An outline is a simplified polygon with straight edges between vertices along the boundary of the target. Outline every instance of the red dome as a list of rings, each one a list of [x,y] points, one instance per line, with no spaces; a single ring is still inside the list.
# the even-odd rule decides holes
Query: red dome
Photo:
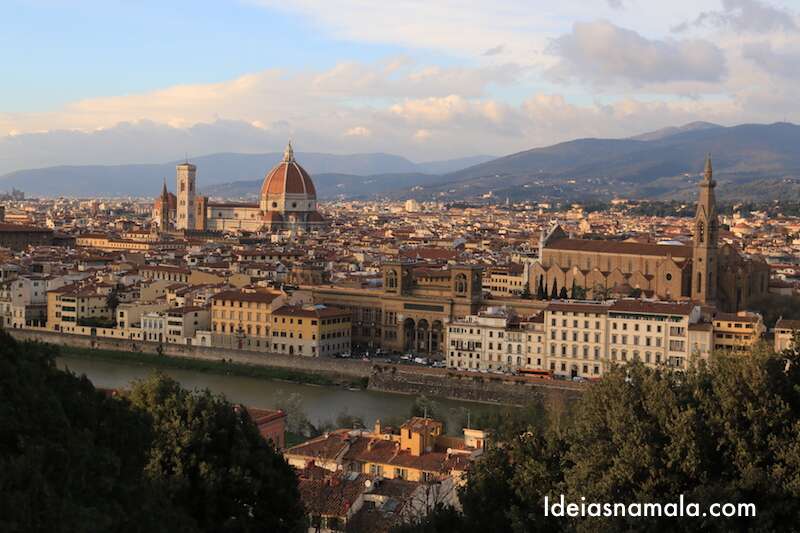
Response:
[[[325,220],[319,212],[315,211],[311,213],[310,214],[308,218],[308,222],[315,223],[321,223],[325,222]]]
[[[302,194],[314,199],[316,198],[316,192],[312,181],[308,173],[298,164],[292,158],[289,160],[284,160],[271,170],[265,177],[261,191],[261,197],[268,196],[291,194]]]

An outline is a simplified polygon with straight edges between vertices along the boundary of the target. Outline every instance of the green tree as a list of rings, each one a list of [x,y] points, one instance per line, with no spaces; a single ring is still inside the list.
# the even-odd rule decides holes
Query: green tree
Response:
[[[205,390],[192,392],[182,389],[177,382],[161,374],[156,374],[135,384],[130,395],[132,404],[152,416],[154,437],[145,469],[150,478],[164,487],[172,504],[193,517],[202,531],[225,532],[270,531],[301,531],[304,524],[304,512],[300,501],[296,478],[290,466],[274,448],[262,438],[246,411],[235,408],[222,397]]]
[[[33,343],[18,343],[5,332],[0,332],[0,532],[62,532],[185,531],[190,521],[177,510],[168,509],[157,488],[142,475],[151,439],[148,416],[133,410],[124,399],[113,398],[95,389],[88,380],[55,368],[55,347]]]
[[[410,417],[424,417],[431,418],[443,421],[444,412],[442,414],[440,404],[424,395],[418,395],[411,407],[410,412]]]
[[[557,285],[557,281],[558,280],[554,279],[550,296],[550,299],[557,299],[559,294]]]
[[[683,373],[633,363],[611,369],[602,380],[590,386],[570,409],[567,418],[548,415],[545,427],[529,423],[524,431],[518,426],[497,432],[497,442],[468,472],[466,485],[460,493],[463,509],[461,531],[717,531],[784,531],[800,517],[800,335],[796,347],[777,355],[762,346],[747,355],[713,354],[707,363],[701,360]],[[605,517],[572,519],[543,517],[543,497],[557,498],[562,493],[568,502],[602,502],[667,504],[678,501],[681,495],[703,513],[711,503],[753,503],[758,517],[718,518],[700,516],[681,518]]]

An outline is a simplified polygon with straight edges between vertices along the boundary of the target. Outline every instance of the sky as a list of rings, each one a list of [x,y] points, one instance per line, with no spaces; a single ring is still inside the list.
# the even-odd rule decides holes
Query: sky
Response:
[[[0,172],[63,164],[108,164],[161,162],[216,152],[279,152],[290,137],[299,151],[342,153],[387,152],[421,162],[483,154],[501,155],[581,137],[624,137],[699,120],[729,125],[747,122],[800,121],[795,88],[800,76],[800,0],[491,0],[292,0],[160,0],[2,0],[0,8]]]

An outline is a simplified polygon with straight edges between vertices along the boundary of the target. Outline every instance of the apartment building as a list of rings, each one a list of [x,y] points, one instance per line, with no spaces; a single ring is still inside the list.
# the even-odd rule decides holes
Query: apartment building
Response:
[[[528,287],[527,275],[524,265],[518,264],[511,264],[503,266],[493,267],[488,270],[484,276],[483,281],[483,289],[489,292],[493,298],[518,296],[524,293]]]
[[[701,338],[704,331],[708,332],[709,328],[691,329],[692,325],[700,323],[702,316],[700,305],[692,303],[650,302],[639,300],[619,300],[610,307],[608,315],[609,321],[609,358],[612,363],[616,361],[641,361],[648,365],[660,365],[664,364],[668,367],[678,369],[686,368],[692,355],[707,356],[710,342]],[[699,350],[697,354],[693,354],[694,349]]]
[[[792,320],[780,318],[776,323],[774,330],[774,348],[775,352],[779,353],[785,350],[792,348],[793,342],[794,334],[800,331],[800,320]]]
[[[717,313],[713,318],[714,330],[714,349],[735,352],[743,352],[749,350],[758,343],[766,329],[760,314],[747,311],[740,311],[736,313]]]
[[[286,294],[278,291],[274,291],[262,288],[244,288],[219,292],[211,298],[211,322],[212,342],[214,346],[261,351],[270,351],[270,318],[273,311],[284,304],[286,300]]]
[[[272,312],[271,323],[271,351],[291,355],[298,355],[314,357],[321,356],[336,356],[351,351],[351,312],[345,309],[320,305],[298,306],[285,305]]]
[[[209,329],[210,322],[210,309],[202,307],[189,307],[168,308],[162,311],[149,312],[143,315],[141,320],[143,339],[155,342],[164,342],[174,344],[192,344],[197,331]]]
[[[47,292],[47,327],[55,331],[74,333],[79,326],[94,327],[98,324],[110,324],[114,318],[112,311],[107,304],[107,294],[100,291],[94,286],[81,286],[77,284],[70,284]]]
[[[554,301],[543,311],[544,316],[547,362],[546,368],[555,374],[573,377],[598,377],[602,375],[608,351],[608,312],[611,305],[605,302],[583,301],[570,302],[564,301]]]
[[[511,372],[524,368],[541,368],[544,350],[544,334],[542,319],[524,319],[503,308],[491,308],[484,312],[451,321],[446,326],[445,356],[447,367],[468,370],[493,370]]]
[[[655,367],[664,366],[679,369],[686,368],[692,356],[707,356],[713,345],[713,332],[710,324],[702,322],[702,310],[698,304],[659,302],[626,299],[606,302],[582,301],[553,301],[537,316],[522,320],[507,309],[493,309],[449,322],[446,329],[447,366],[456,369],[513,372],[523,369],[550,370],[553,374],[567,377],[598,378],[613,365],[636,361]]]

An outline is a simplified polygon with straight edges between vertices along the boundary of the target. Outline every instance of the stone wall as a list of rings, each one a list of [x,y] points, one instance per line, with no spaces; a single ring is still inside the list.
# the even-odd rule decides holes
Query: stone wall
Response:
[[[403,365],[374,365],[369,381],[369,388],[373,390],[411,394],[420,394],[455,399],[506,404],[523,405],[539,394],[547,398],[570,400],[577,398],[586,385],[557,381],[543,381],[496,374],[481,374]]]
[[[359,360],[346,360],[327,358],[316,358],[266,353],[260,353],[229,349],[172,344],[161,344],[163,355],[218,361],[224,359],[243,364],[291,369],[324,374],[339,377],[357,378],[370,376],[372,364]],[[75,347],[134,352],[158,353],[159,343],[135,340],[118,339],[67,334],[44,330],[18,329],[6,329],[10,334],[19,340],[30,340]]]
[[[526,404],[537,392],[548,398],[571,400],[578,397],[586,385],[561,381],[539,381],[527,378],[495,374],[482,374],[411,365],[376,364],[364,361],[305,357],[227,349],[171,344],[161,344],[162,354],[170,356],[219,361],[224,359],[243,364],[290,369],[348,379],[369,377],[369,389],[404,394],[422,394],[453,399],[519,405]],[[159,343],[60,333],[42,329],[6,329],[17,340],[29,340],[83,348],[129,352],[158,353]]]

